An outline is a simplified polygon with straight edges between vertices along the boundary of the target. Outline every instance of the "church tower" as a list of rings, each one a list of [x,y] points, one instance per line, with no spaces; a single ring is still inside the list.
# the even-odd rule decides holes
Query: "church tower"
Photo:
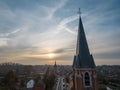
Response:
[[[92,54],[90,54],[86,38],[82,22],[81,18],[81,14],[79,9],[79,24],[78,31],[77,42],[76,51],[76,55],[74,56],[73,67],[73,74],[74,72],[73,79],[73,86],[74,90],[98,90],[97,79],[95,65]]]
[[[54,67],[56,68],[57,67],[56,63],[56,59],[55,62]]]
[[[57,66],[56,61],[55,59],[54,69],[54,73],[56,76],[57,72]]]

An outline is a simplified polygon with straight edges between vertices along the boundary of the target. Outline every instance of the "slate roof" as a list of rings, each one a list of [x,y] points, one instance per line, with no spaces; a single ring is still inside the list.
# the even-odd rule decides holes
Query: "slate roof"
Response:
[[[74,57],[73,64],[73,68],[95,68],[95,65],[92,54],[90,54],[87,42],[84,30],[81,18],[81,16],[79,16],[79,24],[78,31],[77,42],[76,51],[76,55]]]

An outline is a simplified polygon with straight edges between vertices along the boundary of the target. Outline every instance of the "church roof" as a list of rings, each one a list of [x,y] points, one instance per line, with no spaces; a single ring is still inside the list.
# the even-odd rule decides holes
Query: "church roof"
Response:
[[[79,16],[79,22],[78,33],[77,40],[76,55],[74,56],[73,67],[74,68],[95,68],[94,59],[93,61],[93,56],[90,54],[87,42],[84,30],[81,18],[81,16]]]

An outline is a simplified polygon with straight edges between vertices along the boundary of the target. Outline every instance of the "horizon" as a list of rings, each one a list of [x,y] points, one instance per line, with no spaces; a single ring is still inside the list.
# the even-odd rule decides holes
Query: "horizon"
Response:
[[[14,64],[21,65],[25,65],[28,66],[26,65],[31,66],[40,66],[38,65],[42,66],[46,66],[44,65],[50,66],[54,66],[54,64],[24,64],[12,62],[2,62],[4,63],[0,63],[0,65],[7,64],[11,64],[9,65]],[[115,64],[117,65],[107,64],[103,64],[99,65],[96,65],[96,67],[101,66],[120,66],[120,65]],[[73,65],[67,64],[55,64],[58,66],[71,66]]]
[[[82,15],[82,20],[90,52],[93,55],[96,66],[101,65],[120,65],[120,39],[119,41],[120,35],[120,7],[119,5],[120,1],[118,0],[113,0],[105,1],[104,0],[98,1],[92,0],[94,1],[86,0],[88,1],[80,0],[67,0],[53,1],[55,0],[47,1],[43,0],[39,1],[35,0],[36,1],[30,0],[22,0],[18,1],[14,0],[12,2],[9,0],[0,0],[0,64],[4,62],[11,62],[23,64],[28,65],[44,65],[46,64],[50,65],[54,65],[55,60],[59,65],[72,65],[73,61],[73,58],[75,54],[77,38],[78,24],[78,20],[79,16],[77,13],[79,8],[81,9]]]

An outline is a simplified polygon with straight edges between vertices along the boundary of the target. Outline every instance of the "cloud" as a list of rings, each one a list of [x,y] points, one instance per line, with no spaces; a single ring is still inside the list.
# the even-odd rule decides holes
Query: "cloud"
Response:
[[[71,22],[77,19],[78,19],[78,15],[73,15],[75,16],[71,16],[62,20],[60,23],[60,25],[66,25],[66,24]]]
[[[89,12],[86,17],[83,18],[83,22],[87,38],[91,53],[93,53],[94,56],[97,64],[105,63],[106,64],[117,64],[116,62],[120,62],[118,61],[120,57],[119,56],[120,50],[119,46],[120,46],[119,40],[120,36],[119,27],[118,23],[120,22],[116,22],[119,17],[117,13],[118,13],[116,8],[116,10],[112,9],[113,10],[105,10],[109,8],[107,7],[106,7],[103,9],[102,7],[97,7],[97,9],[90,11]],[[114,62],[114,60],[115,60],[117,61]],[[101,62],[99,61],[100,59],[101,61]],[[102,10],[100,9],[102,8]],[[92,15],[91,13],[92,11]],[[113,63],[112,62],[113,59]],[[106,60],[108,61],[105,61]]]
[[[78,19],[78,16],[76,14],[75,16],[71,16],[62,20],[59,24],[58,26],[58,30],[65,30],[70,33],[72,34],[76,34],[76,32],[70,29],[67,25],[67,24],[72,22],[77,19]]]
[[[113,59],[111,60],[119,59],[120,57],[120,48],[117,50],[113,49],[112,51],[106,51],[99,53],[94,54],[96,58],[105,59]]]
[[[19,32],[20,30],[21,32],[21,29],[17,29],[9,33],[4,33],[0,34],[0,37],[8,37],[8,36]]]
[[[8,45],[7,41],[10,39],[7,38],[0,38],[0,47],[7,46]]]
[[[102,1],[101,2],[97,1],[88,3],[88,1],[78,1],[74,2],[68,0],[52,1],[32,1],[32,0],[28,2],[23,0],[18,2],[14,1],[14,3],[10,3],[10,1],[2,1],[2,3],[0,3],[0,36],[0,60],[8,60],[8,61],[13,59],[18,62],[22,63],[26,63],[32,64],[32,60],[36,60],[36,63],[44,63],[43,59],[47,60],[45,62],[46,64],[48,59],[41,57],[49,53],[54,53],[57,55],[56,60],[57,60],[61,63],[66,60],[66,62],[72,63],[72,60],[75,52],[77,32],[76,33],[78,26],[78,17],[75,12],[72,11],[78,8],[75,7],[81,6],[82,8],[82,19],[91,53],[96,56],[95,57],[96,61],[98,61],[101,59],[108,59],[111,54],[110,58],[117,59],[119,58],[117,53],[119,53],[119,44],[120,46],[119,40],[120,36],[119,27],[119,13],[117,6],[111,6],[116,4],[111,2],[115,2],[116,1],[111,1],[109,3]],[[86,7],[86,2],[87,2],[88,7]]]
[[[38,58],[45,53],[48,53],[54,51],[58,46],[62,47],[62,45],[60,46],[59,44],[63,42],[55,40],[54,36],[56,36],[56,38],[61,38],[61,35],[60,37],[56,35],[55,30],[51,30],[57,27],[53,25],[55,25],[56,24],[56,18],[55,20],[51,20],[54,18],[54,13],[59,9],[64,6],[67,0],[64,1],[60,1],[59,4],[54,6],[55,7],[50,7],[42,5],[37,5],[35,10],[33,12],[31,9],[31,11],[24,9],[19,9],[11,10],[6,4],[2,10],[2,16],[4,23],[0,29],[1,29],[0,37],[2,37],[0,40],[0,47],[3,46],[8,46],[0,48],[2,50],[1,52],[5,59],[8,60],[12,60],[11,57],[15,57],[16,61],[18,61],[18,59],[28,58],[31,56],[31,58],[39,57]],[[8,28],[5,26],[8,25]],[[6,31],[4,31],[5,29],[6,28]],[[14,23],[13,24],[13,25],[10,24]],[[51,43],[54,42],[54,44]],[[9,46],[6,45],[10,44],[9,45]],[[54,45],[55,47],[55,48],[53,47]],[[32,53],[36,53],[37,54],[35,54]],[[7,16],[7,20],[6,18]],[[1,56],[0,58],[2,58]],[[42,57],[41,59],[43,59]],[[7,21],[9,22],[6,22]],[[35,47],[37,48],[34,48]]]

